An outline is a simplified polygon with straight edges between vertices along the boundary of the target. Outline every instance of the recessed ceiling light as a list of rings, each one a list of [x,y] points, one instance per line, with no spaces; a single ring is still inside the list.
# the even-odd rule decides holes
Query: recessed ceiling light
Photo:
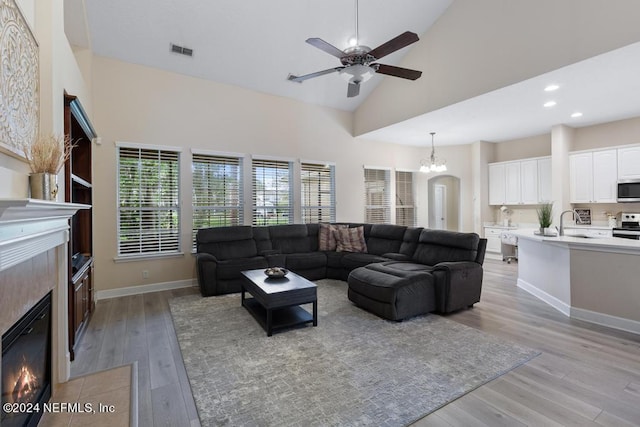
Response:
[[[544,107],[548,107],[546,108],[552,107],[556,105],[556,102],[554,101],[549,101],[544,104]]]
[[[551,85],[546,86],[544,90],[547,92],[555,91],[555,90],[559,89],[559,85],[555,84],[551,84]]]
[[[578,118],[583,116],[583,113],[579,112],[575,112],[570,116],[573,118]]]

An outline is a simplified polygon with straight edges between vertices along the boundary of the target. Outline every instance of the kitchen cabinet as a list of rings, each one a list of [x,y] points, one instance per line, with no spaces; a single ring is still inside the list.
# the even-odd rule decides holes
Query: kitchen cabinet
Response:
[[[538,159],[537,163],[538,171],[537,175],[538,179],[538,198],[539,202],[543,203],[552,201],[553,197],[552,192],[552,162],[550,157]]]
[[[551,199],[551,158],[533,159],[489,164],[489,205],[508,205],[537,204]],[[540,182],[542,172],[545,178]]]
[[[506,183],[505,178],[505,164],[502,163],[498,164],[489,164],[489,205],[502,205],[505,201],[505,187]]]
[[[502,231],[507,228],[488,227],[484,227],[484,235],[487,240],[487,244],[486,249],[487,252],[496,253],[501,253],[501,235]]]
[[[521,204],[521,181],[520,162],[512,162],[505,164],[505,197],[504,204],[508,205]]]
[[[616,203],[617,165],[617,154],[616,150],[602,150],[604,151],[585,152],[570,154],[570,203]]]
[[[520,198],[521,203],[526,204],[536,204],[539,202],[538,181],[538,160],[533,159],[533,160],[520,161],[520,187],[521,191]]]
[[[636,179],[640,178],[640,146],[633,146],[635,147],[620,148],[616,151],[618,155],[617,160],[617,175],[618,179]]]

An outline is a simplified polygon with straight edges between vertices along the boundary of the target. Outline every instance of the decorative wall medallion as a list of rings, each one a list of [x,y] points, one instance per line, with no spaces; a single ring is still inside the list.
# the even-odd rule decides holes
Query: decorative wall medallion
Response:
[[[0,0],[0,148],[4,148],[15,154],[22,154],[21,145],[26,142],[30,143],[34,141],[38,133],[39,119],[39,88],[38,45],[28,25],[14,0]]]

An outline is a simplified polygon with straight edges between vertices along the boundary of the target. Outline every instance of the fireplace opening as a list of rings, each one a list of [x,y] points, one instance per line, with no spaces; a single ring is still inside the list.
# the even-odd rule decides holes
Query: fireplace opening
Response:
[[[43,404],[48,401],[51,395],[51,294],[50,292],[2,336],[2,365],[1,369],[2,385],[2,406],[0,422],[1,427],[26,426],[37,426],[42,414]],[[11,410],[7,411],[5,405],[10,405]]]

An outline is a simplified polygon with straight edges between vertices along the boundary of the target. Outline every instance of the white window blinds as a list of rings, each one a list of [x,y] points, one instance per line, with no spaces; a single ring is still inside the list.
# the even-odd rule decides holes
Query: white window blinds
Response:
[[[203,228],[237,225],[243,224],[243,185],[242,158],[224,156],[200,154],[193,154],[192,158],[193,210],[193,244],[195,249],[195,237],[198,229]]]
[[[331,165],[318,164],[301,162],[302,214],[302,223],[335,222],[335,167]]]
[[[133,148],[121,146],[118,151],[118,256],[179,252],[180,248],[179,164],[179,152],[165,150]]]
[[[413,180],[414,175],[413,172],[395,171],[396,185],[396,224],[407,226],[416,226]]]
[[[263,225],[286,224],[291,222],[293,218],[292,205],[293,198],[292,191],[292,163],[287,161],[267,160],[254,159],[252,162],[252,173],[253,225]]]
[[[364,169],[365,191],[365,222],[370,223],[390,223],[390,170],[366,168]]]

